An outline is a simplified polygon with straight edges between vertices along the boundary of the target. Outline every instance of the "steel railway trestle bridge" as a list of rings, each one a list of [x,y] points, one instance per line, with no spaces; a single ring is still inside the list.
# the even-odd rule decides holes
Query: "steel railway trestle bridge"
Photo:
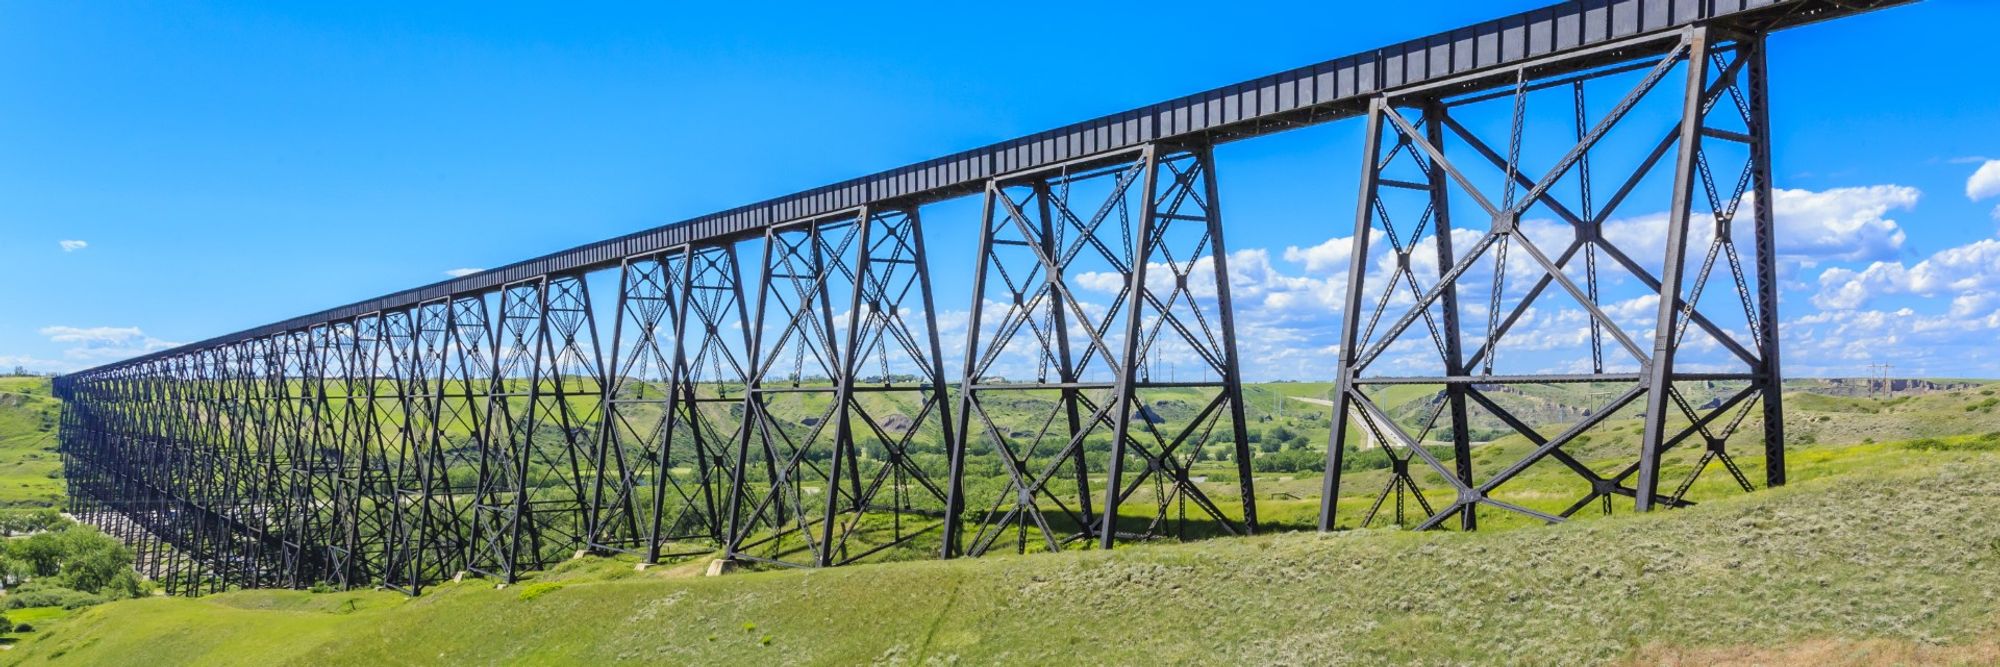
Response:
[[[1352,117],[1367,124],[1318,528],[1358,506],[1372,523],[1392,496],[1399,524],[1408,498],[1421,509],[1412,525],[1472,529],[1496,513],[1552,522],[1627,497],[1635,510],[1682,505],[1695,476],[1714,467],[1753,487],[1726,445],[1759,409],[1765,485],[1785,483],[1765,43],[1770,32],[1895,5],[1907,0],[1577,0],[63,376],[60,442],[74,514],[135,546],[142,570],[184,595],[236,587],[385,586],[411,593],[466,572],[506,581],[584,551],[629,553],[644,561],[719,551],[734,560],[811,567],[878,559],[1110,547],[1140,540],[1251,533],[1259,529],[1213,146]],[[962,367],[947,368],[923,231],[923,205],[966,195],[984,197]],[[1590,352],[1565,374],[1495,370],[1498,345],[1551,300],[1571,305]],[[1589,382],[1609,398],[1559,433],[1521,413],[1514,387]],[[1642,444],[1617,468],[1597,470],[1571,451],[1612,415],[1642,418]],[[1510,500],[1506,484],[1539,463],[1574,472],[1580,495],[1565,511]],[[1387,488],[1343,488],[1349,442],[1380,442],[1390,461]],[[1518,461],[1479,461],[1472,451],[1474,420],[1496,421],[1534,445]],[[1215,485],[1190,472],[1205,446],[1230,446],[1237,478]],[[1665,210],[1664,240],[1619,238],[1607,221]],[[1414,414],[1396,413],[1374,397],[1399,384],[1436,389]],[[1663,480],[1662,454],[1686,444],[1703,452],[1684,481]],[[1522,136],[1556,126],[1567,134],[1557,155],[1534,155]],[[1639,315],[1609,312],[1613,286],[1650,295]],[[1152,373],[1162,355],[1193,361],[1201,380]],[[1696,347],[1720,355],[1719,363],[1676,363]],[[1727,388],[1698,406],[1686,387]],[[1417,480],[1452,491],[1434,507]],[[1608,141],[1632,126],[1643,141]]]

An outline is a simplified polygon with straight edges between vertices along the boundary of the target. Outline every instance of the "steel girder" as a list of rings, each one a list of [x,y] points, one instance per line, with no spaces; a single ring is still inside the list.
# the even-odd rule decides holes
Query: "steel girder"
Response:
[[[1213,160],[1207,147],[1148,146],[1107,160],[1083,161],[996,179],[987,185],[960,400],[959,429],[966,442],[953,461],[954,497],[945,541],[948,555],[981,555],[999,549],[1010,534],[1014,552],[1053,550],[1175,535],[1253,532],[1256,519]],[[1235,512],[1197,486],[1188,469],[1216,439],[1233,444],[1241,484]],[[969,489],[962,484],[975,464],[1005,483]],[[1162,358],[1191,365],[1189,378],[1159,377]],[[1146,515],[1121,517],[1120,506],[1139,498],[1154,504]],[[1091,290],[1111,293],[1108,301],[1092,301]]]
[[[1462,529],[1476,529],[1481,506],[1553,522],[1613,496],[1633,497],[1635,509],[1687,505],[1687,493],[1702,473],[1718,463],[1746,491],[1752,486],[1726,446],[1758,404],[1763,406],[1767,485],[1784,482],[1769,153],[1762,38],[1697,26],[1664,39],[1629,40],[1628,49],[1657,55],[1587,71],[1547,75],[1546,62],[1488,75],[1512,79],[1506,90],[1455,95],[1451,82],[1375,97],[1368,113],[1367,147],[1357,214],[1319,528],[1335,529],[1347,449],[1368,440],[1381,445],[1391,465],[1385,486],[1368,494],[1360,525],[1368,525],[1392,496],[1396,523],[1403,523],[1406,493],[1424,510],[1414,525],[1432,529],[1454,519]],[[1494,363],[1535,310],[1567,305],[1585,321],[1589,371],[1559,375],[1495,373]],[[1612,158],[1602,145],[1607,135],[1633,123],[1634,108],[1656,96],[1670,96],[1679,112],[1667,132],[1644,151],[1607,200],[1593,200],[1591,161]],[[1591,381],[1616,389],[1608,401],[1550,435],[1503,403],[1513,387]],[[1575,119],[1574,144],[1540,172],[1521,153],[1529,97],[1566,94]],[[1626,209],[1649,180],[1666,180],[1663,257],[1653,266],[1625,248],[1642,240],[1607,236],[1607,222]],[[1577,501],[1562,510],[1536,509],[1506,498],[1507,483],[1544,460],[1568,469],[1582,482]],[[1571,452],[1594,428],[1619,415],[1641,417],[1644,433],[1629,462],[1609,470],[1594,469]],[[1475,406],[1533,445],[1525,455],[1479,477],[1470,439]],[[1600,273],[1608,266],[1619,282],[1643,286],[1654,315],[1650,340],[1630,319],[1609,315]],[[1366,389],[1392,384],[1438,386],[1422,411],[1397,418],[1372,399]],[[1460,120],[1461,108],[1496,102],[1512,106],[1507,138],[1494,142]],[[1674,490],[1661,494],[1662,454],[1692,438],[1705,448]],[[1585,89],[1621,75],[1638,79],[1598,118],[1588,114]],[[1708,369],[1681,369],[1676,360],[1692,333],[1725,358]],[[1693,383],[1742,385],[1697,408],[1686,394]],[[1736,223],[1747,212],[1754,250],[1754,273],[1746,276]],[[1431,476],[1453,495],[1440,507],[1432,507],[1413,475]],[[1427,357],[1426,372],[1371,373],[1382,366],[1409,366],[1411,356]],[[1481,230],[1453,225],[1468,201]],[[1441,428],[1451,460],[1424,445]],[[1507,278],[1524,267],[1537,278],[1524,289]],[[1705,252],[1689,255],[1690,238],[1705,236]],[[1484,308],[1467,308],[1467,293],[1481,293]],[[1719,315],[1740,306],[1743,319],[1732,324]],[[1537,227],[1529,213],[1555,218],[1557,224]]]

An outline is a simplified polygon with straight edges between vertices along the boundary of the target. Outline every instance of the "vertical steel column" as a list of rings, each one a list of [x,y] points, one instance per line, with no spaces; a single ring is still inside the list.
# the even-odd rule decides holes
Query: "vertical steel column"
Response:
[[[923,235],[919,208],[912,206],[904,210],[909,226],[909,241],[913,251],[914,269],[924,316],[929,361],[928,365],[931,399],[940,413],[939,424],[943,446],[950,461],[962,450],[962,427],[953,418],[939,334],[927,246]],[[962,482],[956,469],[949,469],[947,473],[946,516],[941,530],[948,536],[940,548],[940,555],[947,558],[956,555],[955,532],[958,517],[953,503],[961,500]]]
[[[482,519],[480,505],[491,467],[487,456],[493,431],[494,395],[505,391],[493,378],[502,360],[490,355],[497,347],[499,327],[489,313],[486,296],[478,294],[448,296],[438,386],[435,392],[439,427],[433,432],[433,449],[439,453],[444,470],[432,479],[433,488],[443,488],[443,504],[433,510],[447,513],[434,525],[432,544],[448,562],[445,571],[473,570],[475,553],[482,548],[475,533]],[[475,473],[471,488],[460,488],[448,475],[454,461],[444,453],[473,449],[469,463]],[[463,428],[465,441],[448,448],[447,432]],[[461,495],[472,495],[471,502],[462,504],[455,499]]]
[[[1386,114],[1392,113],[1385,99],[1377,97],[1370,100],[1367,114],[1359,195],[1342,319],[1342,333],[1332,401],[1331,426],[1318,527],[1320,531],[1331,531],[1335,526],[1346,442],[1349,436],[1355,377],[1359,366],[1359,327],[1363,298],[1363,279],[1365,275],[1373,215],[1372,207],[1381,157],[1381,136]]]
[[[980,234],[977,241],[977,257],[972,278],[972,294],[967,323],[967,347],[962,363],[957,432],[965,435],[949,449],[946,514],[942,538],[944,559],[965,555],[963,539],[966,504],[963,477],[973,426],[971,422],[976,408],[974,404],[974,387],[979,364],[977,345],[984,312],[983,303],[990,268],[987,258],[992,256],[994,241],[993,221],[995,214],[996,184],[989,181],[986,186],[980,222]]]
[[[554,312],[563,315],[555,323],[554,335],[548,337],[546,351],[555,367],[555,406],[562,431],[568,478],[569,495],[559,501],[574,508],[564,508],[570,532],[563,535],[564,548],[586,548],[594,531],[596,514],[590,504],[594,497],[586,489],[584,475],[600,480],[603,472],[595,468],[595,449],[601,438],[588,431],[601,427],[608,382],[602,346],[598,340],[594,308],[586,275],[579,273],[554,282],[561,290],[551,290],[550,295],[561,299],[545,303],[544,314]],[[589,349],[584,349],[578,338],[587,339]],[[578,401],[585,403],[584,411],[578,415]],[[586,472],[585,464],[593,466]]]
[[[1761,376],[1766,482],[1770,488],[1786,484],[1785,432],[1781,365],[1776,265],[1774,195],[1768,80],[1767,41],[1763,34],[1735,39],[1739,58],[1747,58],[1749,135],[1753,138],[1750,148],[1754,184],[1753,205],[1757,281],[1759,372]]]
[[[863,206],[857,216],[859,243],[854,274],[854,284],[848,305],[845,329],[847,335],[837,363],[834,421],[835,441],[827,484],[820,543],[822,547],[816,555],[816,566],[824,567],[833,565],[836,522],[834,518],[841,511],[839,485],[844,463],[853,487],[850,497],[857,505],[852,510],[858,514],[865,510],[859,478],[852,423],[855,378],[862,337],[861,325],[871,258],[870,241],[876,226],[871,208]],[[825,258],[818,256],[823,245],[815,244],[816,266],[825,267]],[[828,304],[828,290],[818,290],[823,304]],[[830,307],[826,311],[829,323],[833,319]]]
[[[517,575],[517,565],[521,562],[520,543],[529,506],[526,479],[535,408],[539,398],[543,334],[546,322],[542,312],[546,277],[539,277],[507,286],[500,291],[499,317],[493,322],[492,363],[484,431],[481,435],[479,489],[476,495],[468,569],[512,583]],[[525,393],[510,386],[509,373],[527,370]],[[513,398],[526,396],[521,422],[513,414]],[[539,531],[531,531],[533,546],[539,556]]]
[[[1659,460],[1666,446],[1669,410],[1674,407],[1669,393],[1673,390],[1674,358],[1677,352],[1686,246],[1692,215],[1692,200],[1696,184],[1696,165],[1701,150],[1711,35],[1706,27],[1696,27],[1689,37],[1683,104],[1664,262],[1661,275],[1654,341],[1648,366],[1644,369],[1646,397],[1645,425],[1635,488],[1636,510],[1643,512],[1652,509],[1658,489]]]
[[[691,306],[697,298],[695,278],[696,252],[693,247],[682,248],[683,260],[679,278],[672,283],[683,287],[680,297],[675,299],[671,290],[667,292],[668,307],[674,309],[671,332],[674,342],[667,392],[669,402],[664,427],[655,456],[662,466],[668,466],[674,437],[683,421],[690,425],[696,448],[696,469],[700,477],[710,535],[717,540],[722,539],[721,531],[714,527],[720,518],[709,480],[712,463],[706,451],[700,411],[698,379],[690,372],[687,351],[688,318]],[[655,489],[652,500],[645,557],[648,562],[656,562],[660,559],[665,494]],[[663,273],[672,271],[670,267],[662,265]],[[690,419],[682,420],[683,409]]]
[[[1229,415],[1232,425],[1231,441],[1235,444],[1232,459],[1236,464],[1245,531],[1254,533],[1258,524],[1249,444],[1247,440],[1247,421],[1242,390],[1242,376],[1235,327],[1228,260],[1221,210],[1217,171],[1212,146],[1202,145],[1196,149],[1197,162],[1202,168],[1202,191],[1206,199],[1207,232],[1211,240],[1211,257],[1216,283],[1219,325],[1223,348],[1222,391],[1229,404]]]
[[[1099,530],[1100,548],[1112,549],[1116,540],[1118,507],[1120,502],[1123,460],[1127,452],[1133,408],[1136,376],[1140,369],[1141,336],[1144,330],[1143,311],[1147,269],[1154,241],[1157,210],[1159,157],[1157,146],[1148,145],[1141,155],[1143,200],[1138,231],[1134,238],[1133,259],[1127,290],[1131,294],[1119,364],[1115,399],[1111,400],[1113,410],[1112,451],[1107,463],[1105,498]]]
[[[631,462],[627,461],[616,433],[620,390],[624,388],[628,369],[621,361],[627,319],[634,297],[633,258],[626,258],[619,266],[617,298],[614,305],[612,352],[605,370],[605,382],[592,458],[595,473],[592,477],[590,499],[586,506],[587,528],[584,534],[584,547],[595,550],[616,549],[615,540],[604,527],[607,523],[624,522],[635,523],[632,493],[637,484]],[[639,334],[651,341],[658,320],[641,321]],[[619,486],[607,505],[605,491],[606,477],[613,477]],[[636,525],[622,534],[627,540],[636,538]],[[635,362],[643,364],[642,357],[646,350],[635,351]],[[646,562],[654,562],[649,549]],[[644,540],[652,542],[650,534]],[[644,282],[643,275],[636,278]],[[644,379],[640,379],[642,392]]]
[[[1085,431],[1081,416],[1084,395],[1076,384],[1082,380],[1070,342],[1071,312],[1060,305],[1052,305],[1049,314],[1050,329],[1056,350],[1055,365],[1060,385],[1059,396],[1067,427],[1066,437],[1070,439],[1080,438]],[[1058,248],[1059,238],[1051,207],[1056,195],[1047,180],[1037,180],[1034,185],[1036,202],[1040,225],[1038,241],[1044,256],[1055,257],[1067,248]],[[1073,451],[1074,474],[1079,512],[1084,517],[1094,517],[1086,448],[1077,446]],[[1053,292],[1063,277],[1056,268],[1044,272],[1044,284]],[[1089,538],[1098,527],[1086,524],[1079,527],[1084,537]]]
[[[765,259],[760,262],[757,305],[754,311],[754,320],[742,320],[752,325],[745,333],[749,342],[746,355],[751,367],[746,371],[741,414],[742,425],[739,429],[735,460],[730,483],[728,530],[724,537],[723,555],[726,560],[737,560],[743,556],[742,548],[753,521],[747,521],[744,512],[756,510],[757,502],[749,498],[750,488],[746,473],[753,437],[761,437],[761,429],[757,428],[759,391],[762,386],[763,344],[768,296],[769,255],[775,251],[770,229],[765,232]],[[766,479],[773,484],[778,483],[774,465]]]
[[[452,502],[448,485],[448,467],[444,462],[440,444],[446,426],[442,412],[447,359],[450,344],[451,297],[420,302],[409,314],[409,350],[401,370],[403,381],[402,401],[405,433],[392,488],[386,490],[396,506],[397,537],[393,567],[384,567],[385,584],[411,595],[420,594],[424,587],[442,578],[456,544],[440,539],[454,513],[439,507]]]
[[[1428,171],[1427,184],[1433,211],[1434,243],[1438,260],[1441,315],[1440,326],[1444,340],[1443,361],[1446,375],[1457,376],[1466,374],[1461,341],[1457,281],[1444,279],[1457,260],[1453,247],[1447,174],[1441,165],[1433,165]],[[1461,483],[1467,486],[1475,485],[1471,453],[1470,430],[1471,424],[1465,384],[1451,383],[1444,388],[1451,422],[1455,470]],[[1441,153],[1445,145],[1445,119],[1449,113],[1446,105],[1432,99],[1423,106],[1426,141]],[[1477,505],[1465,505],[1460,514],[1460,527],[1465,530],[1477,530]]]
[[[747,386],[745,362],[756,362],[738,252],[733,241],[706,247],[691,247],[685,254],[677,284],[683,287],[675,322],[675,367],[663,446],[670,445],[684,426],[693,442],[697,482],[701,487],[701,536],[705,542],[725,543],[730,529],[726,515],[733,510],[733,498],[740,494],[730,460],[731,446],[750,425],[748,413],[735,420],[736,431],[721,437],[705,407],[742,403],[726,396],[731,384]],[[661,506],[656,497],[653,557],[658,558]],[[736,329],[742,357],[730,349],[731,342],[723,335],[728,328]],[[695,336],[696,354],[688,354],[689,336]],[[712,396],[704,396],[703,385],[710,385]],[[657,454],[665,461],[669,453],[663,449]],[[704,367],[714,372],[713,376],[703,375]]]

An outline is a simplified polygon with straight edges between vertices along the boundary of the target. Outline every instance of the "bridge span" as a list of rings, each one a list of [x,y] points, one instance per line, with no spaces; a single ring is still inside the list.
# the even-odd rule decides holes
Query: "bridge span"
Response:
[[[1279,523],[1259,519],[1214,147],[1346,118],[1366,125],[1341,334],[1317,524],[1322,531],[1381,522],[1474,530],[1483,518],[1560,522],[1591,508],[1683,506],[1698,476],[1715,469],[1743,489],[1784,484],[1766,35],[1912,0],[1575,0],[65,375],[60,440],[74,514],[136,545],[144,569],[179,594],[243,587],[386,586],[412,593],[465,572],[508,581],[581,552],[624,553],[648,562],[715,551],[743,563],[817,568],[861,561],[1044,551],[1259,532]],[[981,196],[980,234],[972,265],[972,294],[935,295],[930,274],[941,250],[924,244],[925,204]],[[1513,371],[1495,358],[1539,311],[1575,316],[1576,364],[1563,372]],[[1602,402],[1556,428],[1520,398],[1555,384],[1589,385]],[[1513,493],[1509,483],[1542,466],[1574,476],[1576,495],[1551,505]],[[1637,445],[1605,462],[1578,451],[1612,420],[1638,420]],[[1341,485],[1356,441],[1381,443],[1387,472],[1362,490]],[[969,304],[963,344],[946,357],[938,304]],[[1530,444],[1501,458],[1475,451],[1481,425],[1496,425]],[[1660,212],[1657,239],[1606,232],[1611,221]],[[1750,441],[1764,472],[1738,463],[1732,441]],[[1153,368],[1167,356],[1194,368],[1163,379]],[[1678,448],[1701,452],[1684,465],[1662,464]],[[1392,404],[1383,397],[1409,386],[1422,398]]]

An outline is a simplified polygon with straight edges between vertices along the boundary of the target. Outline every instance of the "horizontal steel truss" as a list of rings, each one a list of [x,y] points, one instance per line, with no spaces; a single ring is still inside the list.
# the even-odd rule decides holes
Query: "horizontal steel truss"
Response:
[[[1362,433],[1381,443],[1392,461],[1387,481],[1360,522],[1367,526],[1392,496],[1396,523],[1402,523],[1406,495],[1423,509],[1417,528],[1436,528],[1455,518],[1462,529],[1476,529],[1481,506],[1557,523],[1599,500],[1609,512],[1613,496],[1633,497],[1635,510],[1684,505],[1695,478],[1717,462],[1747,491],[1751,485],[1725,446],[1756,405],[1762,403],[1768,486],[1784,484],[1784,470],[1764,39],[1696,26],[1676,36],[1665,55],[1652,61],[1538,80],[1530,63],[1515,73],[1513,90],[1452,98],[1447,85],[1377,97],[1371,103],[1351,266],[1319,528],[1334,529],[1347,441]],[[1553,284],[1588,312],[1593,373],[1572,375],[1494,375],[1491,364],[1511,329]],[[1639,100],[1667,81],[1677,65],[1684,70],[1679,119],[1609,199],[1594,207],[1589,170],[1593,149]],[[1657,277],[1601,233],[1604,224],[1669,153],[1672,184],[1664,267]],[[1625,383],[1626,389],[1559,434],[1544,434],[1497,403],[1486,387],[1565,382]],[[1519,156],[1523,103],[1528,92],[1562,86],[1576,89],[1577,144],[1538,180]],[[1476,262],[1491,256],[1499,267],[1510,247],[1530,257],[1544,273],[1511,309],[1503,304],[1504,269],[1497,269],[1486,319],[1478,329],[1459,321],[1462,282]],[[1644,439],[1632,462],[1611,474],[1595,472],[1563,449],[1620,409],[1643,400]],[[1601,310],[1599,299],[1599,255],[1660,296],[1653,340],[1636,340]],[[1550,514],[1495,498],[1494,494],[1532,465],[1552,458],[1583,481],[1580,499],[1563,511]],[[1468,427],[1471,404],[1485,410],[1535,445],[1530,453],[1481,479],[1474,473]],[[1428,331],[1441,374],[1371,378],[1366,373],[1398,338],[1420,321]],[[1398,424],[1362,390],[1372,384],[1435,384],[1443,387],[1420,429]],[[1511,97],[1515,106],[1512,139],[1490,143],[1458,122],[1451,111],[1459,105]],[[1675,357],[1691,328],[1703,330],[1744,366],[1738,372],[1690,373],[1675,368]],[[1595,124],[1587,120],[1582,85],[1604,74],[1645,71],[1639,85]],[[1711,282],[1731,283],[1747,320],[1753,342],[1747,347],[1705,315],[1701,300]],[[1522,214],[1539,203],[1575,230],[1575,240],[1553,255],[1522,233]],[[1463,255],[1453,252],[1453,191],[1475,202],[1492,225]],[[1660,493],[1660,455],[1692,438],[1706,447],[1691,473],[1669,494]],[[1749,153],[1733,189],[1718,190],[1707,141],[1737,143]],[[1674,382],[1737,380],[1748,386],[1718,404],[1699,410],[1683,397]],[[1755,284],[1746,279],[1731,229],[1746,200],[1755,239]],[[1421,492],[1411,470],[1430,470],[1450,486],[1456,498],[1436,508]],[[1483,191],[1462,171],[1465,161],[1486,162],[1506,174],[1502,192]],[[1691,228],[1711,224],[1715,233],[1692,280],[1685,271]],[[1421,278],[1411,262],[1428,228],[1437,254],[1438,276]],[[1371,280],[1365,259],[1384,240],[1396,267],[1382,280]],[[1448,463],[1420,445],[1436,427],[1448,430],[1454,455]],[[1605,372],[1607,340],[1641,366],[1638,373]],[[1421,208],[1399,207],[1384,194],[1399,190],[1429,193]],[[1575,199],[1560,196],[1555,185],[1574,169],[1581,173]],[[1423,179],[1398,179],[1388,173],[1394,165],[1413,165]],[[1469,154],[1445,155],[1447,135],[1470,147]],[[1726,130],[1716,121],[1735,116],[1746,130]],[[1462,342],[1471,336],[1483,342],[1468,355]],[[1585,259],[1580,286],[1571,261]],[[1716,267],[1727,266],[1728,278],[1717,279]]]
[[[1252,533],[1256,519],[1213,159],[1208,149],[1150,146],[1112,161],[1080,162],[991,182],[986,190],[958,428],[969,443],[983,443],[997,455],[1009,484],[996,494],[972,498],[955,485],[947,539],[949,554],[981,555],[999,547],[1010,532],[1015,552],[1026,551],[1031,542],[1053,552],[1081,542],[1111,548],[1116,542],[1186,534],[1189,505],[1225,533]],[[1219,429],[1232,436],[1241,479],[1241,515],[1226,512],[1192,481],[1188,468]],[[1149,391],[1168,388],[1206,390],[1209,395],[1194,417],[1169,427],[1146,406]],[[1122,288],[1095,314],[1073,284],[1081,256],[1106,267]],[[1147,373],[1146,358],[1174,348],[1189,352],[1215,380],[1157,381]],[[1135,524],[1119,521],[1120,506],[1151,483],[1152,519]],[[1033,381],[993,378],[994,366],[1008,356],[1032,358],[1038,370]],[[1093,434],[1109,438],[1110,450],[1101,463],[1090,462],[1085,446]],[[1011,432],[1000,417],[1006,411],[1028,419],[1029,431]],[[1095,181],[1106,194],[1099,198],[1073,194],[1073,188]],[[1101,503],[1093,513],[1091,476],[1104,474]],[[1205,286],[1215,295],[1216,309],[1203,308],[1195,294]],[[954,464],[953,480],[963,480],[966,447]],[[1022,409],[1023,395],[1047,399]],[[1202,275],[1196,269],[1206,259],[1214,270]]]

